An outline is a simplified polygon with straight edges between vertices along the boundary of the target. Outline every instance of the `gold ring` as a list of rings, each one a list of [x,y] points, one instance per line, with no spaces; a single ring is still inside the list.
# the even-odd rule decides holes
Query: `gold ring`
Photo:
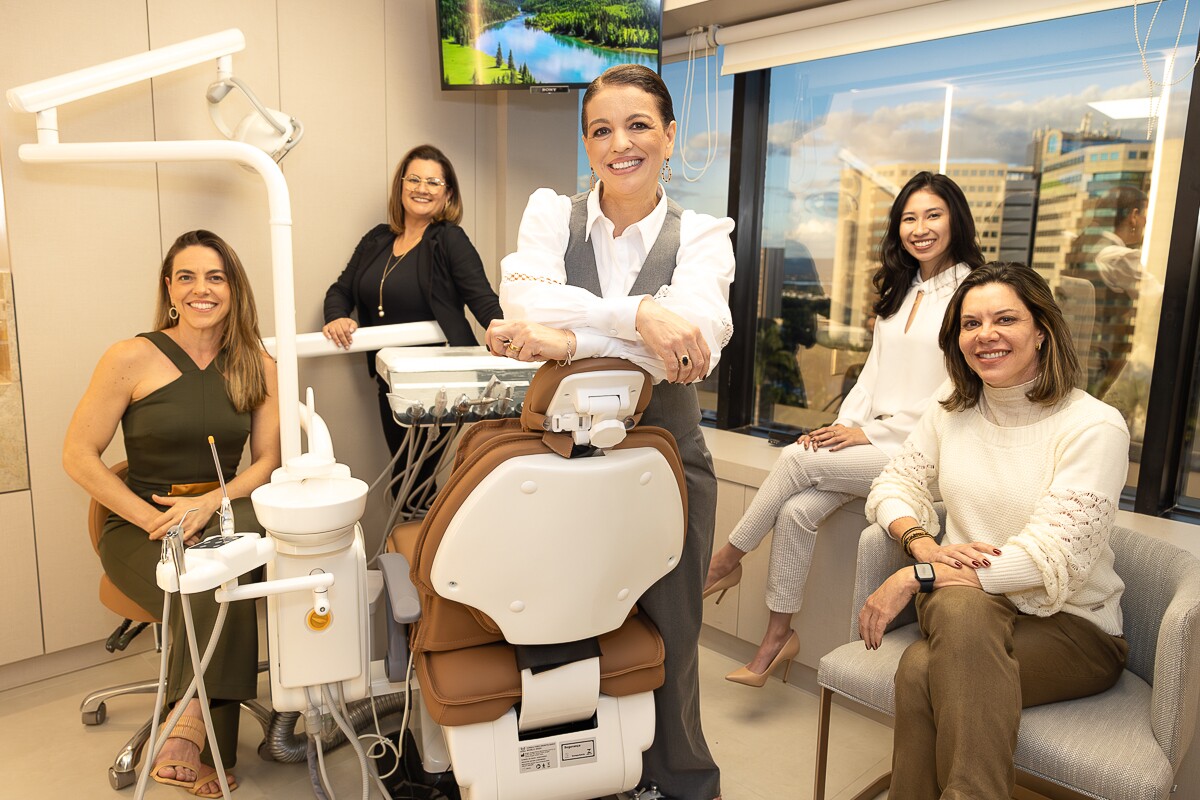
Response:
[[[507,348],[509,351],[518,352],[522,349],[522,346],[518,345],[514,342],[510,342]]]

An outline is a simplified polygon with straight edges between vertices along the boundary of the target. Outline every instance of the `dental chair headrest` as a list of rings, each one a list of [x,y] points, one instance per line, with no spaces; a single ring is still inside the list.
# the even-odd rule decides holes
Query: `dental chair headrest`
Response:
[[[522,427],[529,431],[546,433],[545,442],[564,457],[571,451],[572,435],[568,432],[555,432],[548,413],[564,379],[589,373],[618,371],[633,374],[641,377],[641,386],[637,393],[632,412],[620,420],[626,429],[631,429],[639,422],[652,397],[652,382],[648,373],[628,360],[612,357],[582,359],[566,366],[550,361],[540,367],[530,382],[525,398],[521,416]]]

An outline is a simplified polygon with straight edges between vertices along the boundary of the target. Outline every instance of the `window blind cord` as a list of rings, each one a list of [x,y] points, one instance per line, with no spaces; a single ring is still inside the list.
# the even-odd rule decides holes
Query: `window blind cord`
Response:
[[[1184,1],[1180,23],[1174,45],[1167,57],[1164,69],[1164,81],[1156,81],[1152,75],[1147,54],[1150,36],[1158,14],[1164,0],[1158,0],[1143,40],[1138,21],[1138,0],[1133,1],[1133,21],[1135,38],[1141,61],[1142,68],[1148,84],[1149,114],[1147,118],[1147,141],[1153,140],[1160,105],[1165,95],[1164,89],[1176,85],[1187,79],[1195,70],[1200,60],[1200,51],[1187,72],[1173,81],[1169,78],[1183,33],[1188,11],[1189,0]]]
[[[695,182],[701,179],[715,160],[717,153],[719,122],[719,111],[716,58],[713,58],[713,71],[711,111],[709,96],[709,71],[710,47],[708,34],[704,28],[694,29],[689,38],[688,62],[685,80],[683,109],[682,110],[683,122],[679,149],[682,163],[682,174],[687,182]],[[698,49],[696,40],[703,36],[704,44],[704,68],[705,86],[704,90],[706,137],[705,153],[703,164],[699,165],[689,162],[686,152],[689,135],[692,103],[695,87],[695,66]],[[711,53],[715,57],[715,49]]]

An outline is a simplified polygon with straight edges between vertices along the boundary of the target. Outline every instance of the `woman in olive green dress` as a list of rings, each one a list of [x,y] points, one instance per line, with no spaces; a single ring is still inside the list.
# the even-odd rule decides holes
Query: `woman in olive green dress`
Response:
[[[182,519],[183,539],[188,546],[218,532],[221,492],[207,437],[214,436],[238,531],[261,531],[248,496],[267,480],[281,461],[275,363],[262,348],[252,291],[237,254],[217,235],[200,229],[181,235],[168,251],[162,266],[154,331],[115,344],[103,355],[69,425],[64,448],[64,468],[91,496],[112,511],[98,546],[106,574],[123,593],[152,613],[162,608],[162,593],[154,579],[163,536]],[[224,765],[235,764],[239,702],[257,695],[257,624],[253,600],[231,604],[225,626],[205,679]],[[199,796],[221,796],[206,743],[199,701],[193,699],[158,756],[152,775],[157,781],[183,786]],[[193,676],[181,616],[172,613],[167,697],[172,704],[181,698]],[[201,648],[208,639],[217,613],[212,593],[205,592],[190,596]],[[130,471],[123,482],[107,468],[101,459],[120,422]],[[251,461],[239,474],[237,469],[248,438]]]

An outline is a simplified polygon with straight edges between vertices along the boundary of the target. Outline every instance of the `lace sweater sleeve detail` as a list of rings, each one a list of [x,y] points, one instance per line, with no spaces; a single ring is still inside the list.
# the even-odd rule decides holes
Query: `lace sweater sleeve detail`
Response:
[[[905,516],[912,516],[930,533],[936,537],[940,529],[938,517],[934,508],[934,492],[933,487],[937,474],[937,467],[934,461],[911,440],[905,442],[902,452],[891,460],[886,468],[873,482],[865,506],[865,513],[868,521],[878,523],[886,530],[895,520]]]
[[[1117,507],[1110,498],[1093,492],[1052,488],[1039,502],[1028,524],[1002,548],[1008,558],[997,559],[992,570],[986,570],[985,591],[1005,593],[1022,612],[1047,617],[1062,610],[1067,601],[1086,584],[1094,566],[1106,554],[1109,535]],[[1032,567],[1037,585],[1032,587],[1023,567]]]

